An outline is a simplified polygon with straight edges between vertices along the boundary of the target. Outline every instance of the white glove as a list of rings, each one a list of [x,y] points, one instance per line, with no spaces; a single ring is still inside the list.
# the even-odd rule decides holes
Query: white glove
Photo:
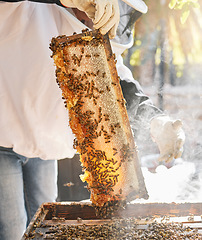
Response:
[[[103,35],[109,32],[109,36],[110,38],[114,38],[115,37],[120,17],[119,10],[118,0],[60,0],[63,5],[67,7],[77,8],[80,10],[85,12],[90,19],[92,19],[94,26],[95,29],[99,29],[100,31]]]
[[[169,162],[173,160],[173,158],[177,158],[181,157],[183,150],[183,145],[185,141],[185,136],[184,132],[182,128],[182,124],[181,120],[171,120],[168,116],[162,115],[157,117],[156,117],[151,120],[150,130],[152,139],[157,145],[159,149],[160,153],[159,159],[157,160],[162,161]]]

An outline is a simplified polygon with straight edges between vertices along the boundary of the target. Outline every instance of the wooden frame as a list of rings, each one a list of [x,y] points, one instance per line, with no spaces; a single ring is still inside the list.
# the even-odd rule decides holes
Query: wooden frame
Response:
[[[72,202],[60,202],[58,203],[43,203],[36,213],[29,225],[22,239],[22,240],[29,239],[30,233],[35,232],[41,233],[45,234],[46,229],[51,226],[68,225],[96,225],[105,224],[119,218],[136,218],[136,223],[142,228],[146,227],[146,225],[155,221],[160,222],[166,221],[167,222],[172,222],[181,223],[185,226],[188,226],[193,229],[197,229],[202,234],[202,203],[198,202],[199,203],[139,203],[127,204],[126,208],[121,210],[115,214],[112,219],[102,219],[96,216],[94,207],[90,203]],[[37,238],[31,238],[34,239],[45,239],[37,235]]]

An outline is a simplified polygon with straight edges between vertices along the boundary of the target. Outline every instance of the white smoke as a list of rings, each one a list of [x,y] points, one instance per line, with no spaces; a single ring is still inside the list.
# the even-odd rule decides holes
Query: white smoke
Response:
[[[151,162],[155,162],[154,159],[151,161],[151,156],[148,156],[148,161],[150,162],[148,166],[146,166],[146,161],[145,157],[142,169],[143,174],[145,181],[146,186],[149,196],[148,202],[197,202],[201,201],[202,197],[202,175],[197,170],[195,163],[191,162],[183,161],[183,159],[177,159],[172,163],[173,165],[168,167],[164,165],[160,165],[153,169],[152,168]],[[153,155],[153,157],[156,156],[156,163],[157,161],[158,155]]]
[[[157,160],[158,156],[156,151],[141,156],[142,169],[147,189],[149,194],[149,199],[146,201],[153,202],[176,202],[180,201],[191,202],[201,202],[202,196],[202,94],[202,88],[201,84],[178,86],[173,87],[168,84],[164,86],[164,106],[167,113],[174,119],[180,118],[183,123],[183,128],[185,132],[186,138],[184,146],[184,152],[181,159],[175,160],[170,166],[160,165]],[[150,95],[155,104],[157,103],[156,93],[153,88],[148,87],[148,90],[146,87],[146,94]]]

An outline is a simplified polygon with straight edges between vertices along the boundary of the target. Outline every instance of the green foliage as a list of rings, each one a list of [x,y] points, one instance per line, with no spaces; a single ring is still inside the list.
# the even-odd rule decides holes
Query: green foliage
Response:
[[[199,8],[200,6],[198,2],[198,0],[170,0],[169,7],[171,9],[176,9],[181,11],[182,13],[180,19],[182,24],[184,24],[189,16],[190,12],[190,9],[193,8]]]
[[[135,40],[134,44],[135,48],[134,46],[134,51],[132,55],[131,56],[130,61],[130,65],[133,66],[140,66],[141,64],[141,47],[142,43],[141,41],[137,39],[138,40]]]

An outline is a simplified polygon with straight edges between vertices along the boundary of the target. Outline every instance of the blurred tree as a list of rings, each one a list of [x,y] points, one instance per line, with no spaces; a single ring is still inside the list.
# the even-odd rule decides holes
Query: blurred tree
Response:
[[[166,81],[175,86],[176,82],[176,79],[180,79],[187,64],[195,64],[202,63],[202,13],[201,8],[202,2],[197,0],[158,0],[156,1],[145,1],[148,6],[148,13],[144,14],[134,25],[134,35],[135,39],[134,44],[128,55],[125,53],[126,59],[130,59],[130,64],[132,67],[133,74],[136,79],[138,79],[145,84],[151,84],[155,77],[158,70],[158,85],[159,107],[163,109],[163,86]],[[178,81],[177,84],[183,84],[182,82]]]

